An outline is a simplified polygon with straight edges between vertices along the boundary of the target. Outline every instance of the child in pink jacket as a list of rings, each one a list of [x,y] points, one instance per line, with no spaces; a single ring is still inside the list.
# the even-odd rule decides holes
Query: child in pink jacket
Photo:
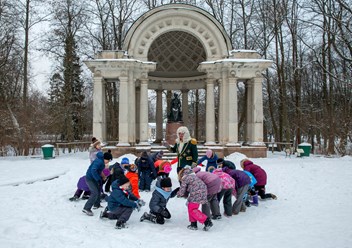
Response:
[[[203,181],[197,177],[191,169],[187,168],[182,168],[178,174],[181,184],[180,189],[177,193],[177,197],[186,197],[187,199],[188,213],[191,224],[186,227],[189,229],[194,230],[198,229],[197,225],[197,221],[204,225],[203,231],[208,231],[213,225],[210,219],[207,215],[200,211],[199,208],[200,204],[207,204],[207,187]]]
[[[221,190],[217,195],[218,201],[220,202],[223,196],[224,216],[228,217],[232,216],[232,195],[236,195],[235,185],[236,185],[235,179],[234,179],[229,175],[226,173],[222,171],[222,168],[218,168],[213,171],[213,174],[217,175],[220,178],[221,182]]]

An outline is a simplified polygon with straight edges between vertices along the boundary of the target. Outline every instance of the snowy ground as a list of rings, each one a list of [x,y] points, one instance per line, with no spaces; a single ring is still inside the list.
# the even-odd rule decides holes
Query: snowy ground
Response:
[[[335,158],[313,157],[295,158],[297,157],[286,158],[282,153],[268,154],[268,158],[252,160],[265,169],[268,175],[267,191],[278,195],[278,200],[260,201],[260,206],[248,208],[246,213],[241,213],[237,216],[214,221],[214,226],[207,233],[201,230],[192,231],[185,228],[189,223],[184,199],[174,198],[169,201],[168,207],[172,215],[172,219],[166,222],[164,226],[146,222],[140,223],[139,218],[149,208],[145,205],[140,212],[134,211],[128,223],[128,229],[118,230],[114,228],[116,221],[99,219],[100,210],[93,210],[95,215],[91,218],[81,212],[85,201],[71,202],[67,199],[74,194],[78,178],[84,174],[89,164],[88,153],[65,154],[49,161],[36,158],[0,158],[0,210],[0,247],[105,247],[230,247],[271,248],[282,247],[286,248],[313,247],[325,248],[332,247],[351,247],[352,235],[352,192],[349,187],[352,180],[352,157]],[[152,193],[141,192],[141,196],[148,203]],[[239,155],[234,155],[229,158],[239,167]],[[175,170],[171,174],[173,184],[177,186]],[[53,180],[45,180],[56,176]]]

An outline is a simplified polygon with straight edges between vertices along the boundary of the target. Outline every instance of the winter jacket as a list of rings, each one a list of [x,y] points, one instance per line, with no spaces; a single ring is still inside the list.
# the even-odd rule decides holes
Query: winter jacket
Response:
[[[206,184],[207,188],[207,194],[210,195],[216,194],[220,192],[221,190],[221,179],[215,174],[208,172],[201,171],[200,167],[195,167],[194,169],[193,167],[193,172],[195,172],[197,177],[199,178]]]
[[[160,186],[160,180],[159,178],[156,184],[156,188],[153,193],[149,205],[151,213],[152,212],[157,213],[161,213],[166,207],[166,206],[171,194],[171,191],[169,192],[163,190]]]
[[[210,158],[209,159],[206,155],[199,159],[197,163],[199,165],[201,165],[203,161],[207,160],[206,171],[208,171],[208,168],[212,166],[216,169],[217,168],[217,164],[216,162],[218,158],[218,156],[214,153],[213,152],[213,156]]]
[[[174,146],[168,149],[172,152],[177,153],[178,165],[178,167],[183,168],[187,165],[192,166],[193,163],[197,163],[198,159],[197,139],[191,139],[188,130],[186,131],[184,135],[184,142],[181,150],[180,148],[179,150],[180,144],[179,138],[176,139],[176,142]],[[177,132],[177,136],[179,136],[178,134]],[[181,126],[179,129],[182,128]]]
[[[79,180],[77,184],[77,188],[84,191],[90,191],[88,186],[86,182],[86,176],[82,176]]]
[[[155,179],[157,176],[157,174],[155,169],[154,164],[152,160],[149,156],[145,157],[141,157],[137,159],[135,161],[138,168],[139,173],[150,173]]]
[[[128,194],[128,192],[127,191],[123,191],[120,187],[118,179],[112,183],[112,191],[108,198],[108,210],[110,211],[114,211],[118,207],[123,206],[132,208],[136,208],[137,207],[137,203],[136,202],[138,199],[132,194]]]
[[[198,178],[192,170],[188,170],[188,171],[184,173],[183,177],[181,179],[181,184],[180,189],[177,193],[178,198],[179,197],[188,197],[188,202],[193,202],[201,204],[204,204],[208,202],[207,199],[207,187],[205,183],[199,178]]]
[[[257,181],[256,186],[265,186],[267,183],[267,175],[266,173],[260,166],[253,164],[253,162],[249,160],[247,160],[243,162],[243,169],[249,172],[254,176]]]
[[[132,193],[139,199],[140,197],[138,188],[138,184],[139,180],[137,172],[134,172],[128,171],[125,176],[129,179],[132,189]]]
[[[101,149],[96,149],[95,147],[91,146],[89,148],[89,158],[91,163],[95,160],[97,156],[96,156],[98,152],[101,152]]]
[[[224,172],[223,172],[221,168],[220,168],[213,170],[213,174],[217,175],[221,180],[221,189],[235,189],[236,184],[235,179],[234,179],[228,174]]]
[[[223,171],[228,174],[234,179],[235,179],[236,185],[235,190],[236,188],[236,191],[240,188],[246,185],[249,185],[251,182],[249,177],[245,172],[238,170],[228,169],[230,168],[226,167],[222,169],[224,170]]]
[[[245,173],[249,176],[251,181],[250,186],[251,189],[257,182],[256,178],[249,172],[244,170]]]
[[[105,167],[104,158],[103,159],[103,154],[102,152],[98,152],[97,154],[97,158],[92,162],[87,171],[86,174],[87,179],[94,180],[100,184],[101,186],[102,184],[102,179],[101,174]]]

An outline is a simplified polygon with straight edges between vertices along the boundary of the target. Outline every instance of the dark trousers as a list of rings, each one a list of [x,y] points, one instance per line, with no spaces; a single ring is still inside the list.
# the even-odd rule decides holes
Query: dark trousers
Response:
[[[208,216],[210,219],[211,215],[216,216],[222,215],[220,213],[220,211],[219,204],[217,196],[217,194],[210,194],[212,195],[207,195],[207,199],[208,201],[206,204],[202,204],[202,212]]]
[[[75,197],[80,198],[83,192],[84,197],[85,196],[89,196],[90,195],[90,191],[84,191],[80,189],[77,189],[74,195]]]
[[[142,171],[140,172],[139,185],[139,189],[142,190],[150,190],[151,184],[153,179],[151,175],[151,171],[149,170],[145,170],[147,171]]]
[[[97,207],[101,206],[100,205],[100,187],[98,183],[94,180],[88,179],[86,177],[86,182],[89,188],[91,193],[88,200],[85,205],[84,208],[85,209],[90,211],[93,205]]]
[[[170,219],[171,217],[171,215],[167,208],[165,208],[161,213],[157,213],[150,211],[150,213],[153,217],[153,215],[156,217],[155,222],[158,224],[163,224],[165,223],[165,219]]]
[[[270,193],[266,193],[265,190],[265,186],[259,186],[255,185],[254,187],[255,191],[258,191],[258,195],[262,198],[260,199],[265,199],[272,198],[272,194]]]
[[[129,219],[133,211],[133,209],[131,207],[121,206],[119,207],[118,207],[113,211],[108,212],[108,218],[111,219],[115,219],[122,222],[126,223]]]
[[[223,197],[223,201],[224,211],[227,216],[231,216],[232,214],[232,193],[233,189],[222,189],[217,195],[219,202],[220,202]]]

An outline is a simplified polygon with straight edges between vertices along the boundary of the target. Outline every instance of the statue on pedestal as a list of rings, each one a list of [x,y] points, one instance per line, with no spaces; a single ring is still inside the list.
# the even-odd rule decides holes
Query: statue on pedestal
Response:
[[[170,111],[168,115],[168,122],[181,122],[182,120],[181,102],[177,93],[174,93],[174,95],[171,101]]]

